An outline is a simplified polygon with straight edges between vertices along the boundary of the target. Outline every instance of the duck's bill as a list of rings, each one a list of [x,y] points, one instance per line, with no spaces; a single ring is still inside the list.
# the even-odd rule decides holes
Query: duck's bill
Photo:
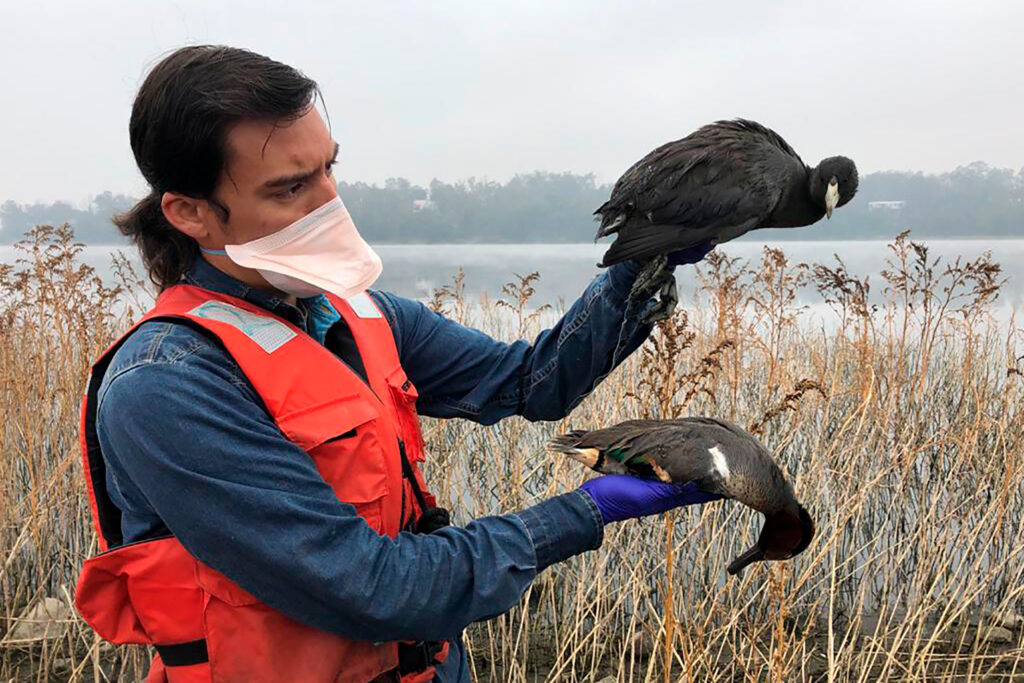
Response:
[[[766,558],[764,552],[759,546],[755,546],[733,560],[730,564],[727,569],[728,574],[732,575],[736,575],[749,565],[755,562],[762,561]]]

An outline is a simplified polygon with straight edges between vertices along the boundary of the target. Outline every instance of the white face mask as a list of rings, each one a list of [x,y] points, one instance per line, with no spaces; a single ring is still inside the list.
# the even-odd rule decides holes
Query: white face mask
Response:
[[[349,213],[338,196],[299,220],[267,236],[238,245],[225,245],[225,250],[199,249],[207,253],[226,255],[238,265],[257,270],[271,286],[300,298],[330,292],[341,298],[348,298],[364,291],[378,278],[382,270],[381,259],[359,234]]]

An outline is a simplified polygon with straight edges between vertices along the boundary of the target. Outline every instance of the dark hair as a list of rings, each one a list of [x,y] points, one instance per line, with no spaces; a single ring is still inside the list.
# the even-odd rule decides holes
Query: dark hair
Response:
[[[232,124],[245,119],[294,120],[307,112],[320,92],[317,83],[295,69],[248,50],[223,46],[200,45],[180,48],[159,62],[148,74],[135,97],[129,128],[131,146],[139,169],[152,188],[149,195],[125,213],[113,217],[115,225],[138,246],[151,280],[161,291],[178,282],[198,255],[197,242],[170,225],[160,208],[163,192],[174,192],[213,203],[227,221],[227,210],[211,196],[227,161],[226,139]]]

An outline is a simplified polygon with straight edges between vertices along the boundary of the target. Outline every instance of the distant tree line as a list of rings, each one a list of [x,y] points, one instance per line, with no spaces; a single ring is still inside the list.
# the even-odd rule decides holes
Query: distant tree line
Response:
[[[125,240],[111,221],[111,216],[131,208],[138,199],[120,194],[114,195],[108,191],[93,197],[88,208],[79,209],[64,201],[49,203],[20,204],[9,200],[0,205],[0,244],[10,244],[22,239],[27,231],[37,225],[57,225],[67,222],[74,228],[76,240],[89,244],[116,244]]]
[[[591,214],[609,195],[612,185],[596,183],[592,174],[538,172],[517,175],[505,183],[472,178],[452,183],[434,180],[425,188],[401,178],[387,180],[382,186],[360,182],[338,184],[339,191],[364,237],[375,243],[567,243],[592,241],[596,225]],[[863,175],[856,200],[835,213],[832,219],[810,229],[764,231],[752,236],[757,239],[888,239],[908,228],[917,237],[1024,237],[1024,168],[1016,172],[978,162],[941,174],[885,171]],[[135,198],[106,192],[94,197],[89,207],[81,210],[66,202],[24,204],[8,201],[0,205],[0,243],[17,242],[33,225],[71,223],[80,242],[96,244],[119,243],[122,239],[109,217],[134,205]]]

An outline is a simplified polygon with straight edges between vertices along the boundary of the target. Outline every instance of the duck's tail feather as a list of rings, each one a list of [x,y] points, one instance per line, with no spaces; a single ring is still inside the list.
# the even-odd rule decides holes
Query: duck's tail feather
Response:
[[[549,440],[547,444],[547,449],[551,452],[571,455],[579,451],[576,446],[579,442],[588,432],[585,430],[574,430],[554,437]]]
[[[582,438],[589,433],[585,430],[576,430],[551,438],[546,446],[549,452],[565,455],[594,469],[598,469],[602,460],[599,449],[593,448],[581,448],[577,446]]]

